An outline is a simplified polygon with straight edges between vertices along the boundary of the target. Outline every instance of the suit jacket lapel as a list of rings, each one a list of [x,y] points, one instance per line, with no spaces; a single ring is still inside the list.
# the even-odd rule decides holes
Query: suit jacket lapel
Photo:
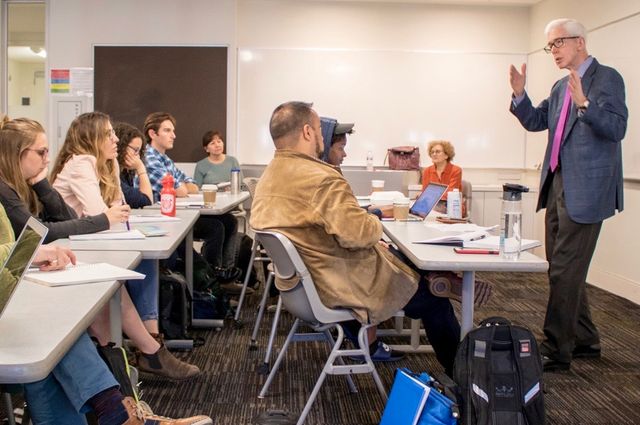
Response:
[[[587,98],[593,81],[593,76],[598,65],[598,64],[594,57],[594,60],[586,71],[581,80],[582,88],[584,93]],[[572,103],[570,107],[569,114],[567,118],[567,122],[563,134],[562,141],[564,142],[567,138],[576,122],[578,117],[577,114],[577,107]],[[559,118],[559,111],[558,116]]]

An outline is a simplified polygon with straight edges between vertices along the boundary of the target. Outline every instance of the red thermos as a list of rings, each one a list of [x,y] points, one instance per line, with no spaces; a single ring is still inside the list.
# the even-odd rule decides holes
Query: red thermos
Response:
[[[176,192],[174,188],[174,180],[171,174],[167,173],[162,179],[162,189],[160,193],[160,210],[161,214],[169,216],[175,216],[176,208]]]

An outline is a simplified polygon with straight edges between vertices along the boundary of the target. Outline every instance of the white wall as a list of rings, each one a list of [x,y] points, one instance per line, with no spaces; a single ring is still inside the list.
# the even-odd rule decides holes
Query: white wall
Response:
[[[236,79],[236,2],[232,0],[190,0],[186,1],[164,0],[49,0],[48,54],[49,68],[93,67],[93,45],[222,45],[229,46],[228,55],[227,113],[228,121],[226,133],[230,143],[234,144],[236,116],[236,99],[235,95]],[[53,134],[50,122],[47,130]]]
[[[566,75],[566,71],[558,70],[547,55],[538,51],[547,42],[543,32],[546,22],[559,17],[572,17],[581,21],[592,35],[588,37],[587,48],[590,38],[597,39],[602,26],[611,29],[624,25],[627,30],[622,37],[607,41],[610,48],[604,47],[598,50],[589,49],[590,54],[597,58],[609,54],[612,48],[620,46],[624,50],[625,43],[636,43],[640,36],[640,27],[626,24],[631,15],[640,13],[640,3],[636,0],[545,0],[532,8],[531,21],[530,48],[532,52],[529,58],[528,90],[534,100],[540,101],[547,96],[551,86],[558,78]],[[640,183],[625,182],[624,199],[624,211],[604,223],[587,279],[590,283],[625,297],[640,304],[640,269],[637,263],[640,241],[637,220],[640,210]],[[637,73],[626,75],[622,73],[627,86],[627,98],[630,115],[629,122],[630,128],[638,122],[636,105],[629,103],[638,90],[628,87],[639,84]],[[547,134],[545,132],[535,135],[531,134],[527,135],[528,155],[533,155],[536,151],[543,155]],[[623,156],[630,143],[637,144],[637,140],[627,137],[623,142]]]

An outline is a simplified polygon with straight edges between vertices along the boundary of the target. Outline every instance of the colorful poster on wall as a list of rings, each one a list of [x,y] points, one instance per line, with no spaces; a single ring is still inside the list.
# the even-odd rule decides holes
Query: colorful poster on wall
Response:
[[[70,69],[51,69],[51,74],[50,89],[51,93],[70,93]]]

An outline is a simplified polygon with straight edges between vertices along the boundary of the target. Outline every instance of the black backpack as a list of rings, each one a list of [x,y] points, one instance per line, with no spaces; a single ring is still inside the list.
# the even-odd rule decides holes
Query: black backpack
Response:
[[[185,278],[178,273],[165,270],[161,270],[160,276],[159,297],[159,329],[166,339],[190,339],[187,329],[191,324],[191,299]]]
[[[511,324],[509,320],[501,317],[494,317],[483,320],[478,327],[467,334],[458,347],[454,367],[454,378],[461,396],[462,414],[462,425],[541,425],[545,423],[545,418],[543,394],[542,364],[536,340],[530,330],[524,327]]]

